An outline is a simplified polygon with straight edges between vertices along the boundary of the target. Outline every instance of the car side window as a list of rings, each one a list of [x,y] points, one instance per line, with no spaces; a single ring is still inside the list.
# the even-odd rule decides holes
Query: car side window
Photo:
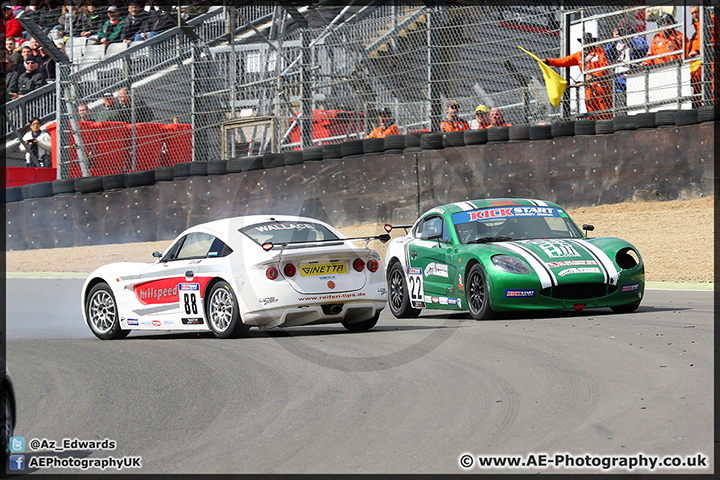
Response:
[[[420,239],[428,239],[429,236],[438,233],[442,233],[441,242],[446,243],[450,243],[450,236],[446,225],[441,216],[427,217],[422,223]]]
[[[162,261],[183,260],[191,259],[214,258],[223,257],[228,255],[233,251],[226,244],[219,239],[206,233],[195,232],[187,235],[178,241],[165,256]]]

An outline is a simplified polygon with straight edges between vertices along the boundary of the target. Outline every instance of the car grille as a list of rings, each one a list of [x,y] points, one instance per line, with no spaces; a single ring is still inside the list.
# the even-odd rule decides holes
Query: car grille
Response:
[[[616,286],[612,285],[593,283],[580,283],[578,284],[572,284],[556,286],[543,289],[539,292],[541,296],[557,299],[567,299],[574,300],[600,298],[613,293],[617,290]]]

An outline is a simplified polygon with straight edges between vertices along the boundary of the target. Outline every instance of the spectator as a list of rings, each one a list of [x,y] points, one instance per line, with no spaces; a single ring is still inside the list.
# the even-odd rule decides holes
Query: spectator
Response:
[[[79,121],[95,122],[89,111],[87,104],[83,103],[82,103],[78,105],[78,111]]]
[[[379,125],[372,133],[364,138],[383,138],[390,135],[399,135],[400,133],[397,127],[391,118],[391,113],[389,109],[384,107],[379,110]]]
[[[447,120],[440,122],[440,132],[451,132],[471,129],[470,128],[469,124],[463,120],[459,119],[458,115],[460,107],[458,103],[454,101],[451,101],[446,108],[447,116]]]
[[[7,57],[4,62],[5,82],[6,89],[9,96],[14,98],[17,97],[18,83],[18,74],[13,67],[15,66]]]
[[[648,66],[659,65],[671,61],[680,59],[683,54],[683,42],[687,43],[686,36],[672,28],[668,28],[658,33],[653,37],[648,54],[649,57],[662,54],[679,51],[679,53],[646,60],[643,65]],[[659,27],[667,27],[676,23],[672,15],[666,13],[659,17],[656,22]]]
[[[6,38],[5,44],[6,46],[6,59],[7,59],[16,64],[22,60],[21,50],[18,48],[14,37],[11,36]]]
[[[81,17],[80,36],[87,38],[90,40],[97,41],[97,34],[102,27],[105,13],[97,9],[97,2],[94,0],[89,0],[83,8],[83,13]]]
[[[19,146],[20,150],[26,152],[26,162],[28,167],[52,167],[51,150],[52,147],[50,134],[45,130],[41,128],[41,124],[39,118],[32,118],[30,125],[30,130],[22,138],[23,142]],[[26,148],[24,144],[28,144],[29,152]]]
[[[147,40],[175,26],[176,24],[172,17],[152,2],[151,5],[154,5],[142,27],[140,32],[135,35],[134,41]]]
[[[196,17],[205,13],[209,10],[209,6],[203,5],[192,5],[188,6],[181,6],[181,18],[186,22]]]
[[[487,128],[490,124],[487,107],[484,105],[478,105],[475,110],[475,119],[470,121],[470,129],[482,129]]]
[[[504,121],[504,115],[498,107],[493,107],[490,112],[490,119],[491,123],[488,128],[493,127],[507,126],[511,126],[511,124]]]
[[[620,38],[619,40],[608,44],[605,49],[605,53],[609,63],[619,65],[614,69],[617,75],[615,85],[616,99],[622,104],[617,106],[624,106],[626,93],[626,72],[638,68],[638,64],[628,65],[629,62],[645,57],[647,54],[649,47],[644,37],[640,36],[629,38],[621,38],[634,34],[634,30],[630,22],[626,19],[621,19],[613,32],[613,38]]]
[[[126,43],[131,43],[135,38],[136,34],[140,33],[145,22],[148,18],[148,13],[141,9],[141,6],[136,1],[131,1],[128,6],[128,11],[129,15],[125,18],[121,36],[121,40]]]
[[[122,30],[123,29],[124,19],[120,17],[118,8],[114,6],[110,6],[107,11],[109,19],[104,23],[97,36],[98,40],[95,44],[102,44],[106,46],[112,43],[119,41]]]
[[[42,87],[45,83],[45,79],[42,74],[38,71],[35,57],[31,55],[26,58],[24,63],[26,71],[18,77],[18,94],[22,96],[27,94],[38,88]]]
[[[12,6],[8,2],[2,3],[4,22],[5,20],[5,30],[6,38],[12,37],[16,39],[23,39],[23,29],[22,27],[15,17]]]
[[[119,106],[115,102],[113,94],[109,92],[106,92],[103,97],[104,106],[102,111],[98,113],[97,117],[97,121],[117,121],[119,114]]]
[[[57,31],[60,37],[66,42],[69,37],[70,32],[69,17],[71,13],[72,19],[73,32],[75,36],[81,22],[79,20],[78,9],[77,7],[68,5],[66,0],[66,3],[62,7],[61,15],[58,19],[58,26]]]
[[[608,79],[608,71],[602,70],[585,74],[585,104],[588,112],[599,112],[606,109],[606,113],[587,115],[591,119],[611,119],[612,115],[609,111],[612,107],[612,93],[610,83]],[[588,46],[588,44],[597,41],[593,34],[586,31],[582,39],[577,39],[583,44],[583,50],[562,58],[545,58],[543,63],[555,67],[562,67],[579,66],[582,71],[590,70],[609,66],[604,50],[598,46]],[[582,64],[583,52],[585,60]]]
[[[38,71],[42,74],[48,84],[55,81],[55,61],[51,59],[50,55],[47,53],[43,47],[39,47],[39,54],[36,58],[37,67]]]
[[[687,45],[687,58],[701,57],[702,36],[700,29],[700,11],[699,4],[692,4],[689,9],[692,18],[695,31]],[[691,71],[691,83],[694,95],[699,95],[702,90],[702,71],[701,60],[696,60],[691,63],[690,73]],[[705,27],[710,29],[711,34],[710,39],[711,46],[716,46],[715,45],[715,32],[717,27],[714,15],[710,15],[710,25]],[[710,64],[712,72],[711,76],[712,82],[710,92],[714,91],[714,63],[711,58],[705,60],[707,64]],[[699,108],[702,103],[702,99],[696,96],[693,100],[693,108]],[[713,49],[710,47],[709,55],[713,55]]]
[[[33,37],[31,37],[28,42],[28,44],[31,50],[31,54],[34,56],[39,56],[40,54],[40,45],[38,41]]]
[[[126,88],[121,88],[118,92],[118,99],[120,103],[119,108],[120,112],[118,116],[118,120],[127,123],[132,123],[132,112],[133,106],[129,95]],[[144,123],[153,121],[153,116],[151,111],[144,101],[136,96],[135,101],[135,121]]]
[[[12,68],[17,72],[18,76],[26,71],[24,63],[28,56],[32,54],[29,46],[26,45],[21,48],[21,57],[20,61],[16,63]]]

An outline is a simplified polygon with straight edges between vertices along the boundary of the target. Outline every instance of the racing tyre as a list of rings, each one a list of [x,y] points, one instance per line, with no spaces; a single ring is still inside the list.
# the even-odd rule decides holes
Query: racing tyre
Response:
[[[126,187],[126,178],[127,174],[122,173],[120,174],[116,174],[106,175],[101,177],[103,190],[108,191],[108,190],[121,189]]]
[[[458,147],[465,146],[464,137],[464,131],[455,131],[453,132],[448,132],[444,134],[443,139],[443,145],[445,148],[450,147]]]
[[[250,326],[244,324],[240,318],[238,302],[228,283],[224,281],[218,281],[212,288],[208,297],[207,308],[207,317],[209,326],[215,335],[220,338],[237,338],[248,332]]]
[[[529,125],[514,125],[509,127],[509,141],[524,141],[529,140]]]
[[[322,151],[323,159],[337,159],[342,157],[341,148],[341,144],[325,144]]]
[[[319,161],[323,159],[323,148],[321,144],[317,146],[307,147],[302,150],[302,156],[303,162],[310,161]]]
[[[595,135],[595,120],[579,120],[574,122],[574,135]]]
[[[207,162],[207,175],[225,175],[227,172],[227,160],[212,160]]]
[[[388,303],[392,314],[397,318],[415,318],[421,313],[421,309],[414,308],[410,305],[409,292],[403,273],[403,270],[399,262],[395,262],[389,270],[387,275],[388,279],[389,293]]]
[[[613,131],[616,132],[623,130],[635,130],[635,122],[633,117],[628,115],[618,115],[612,119],[613,125]]]
[[[99,192],[103,191],[103,182],[102,177],[82,177],[78,182],[77,187],[80,193],[86,194],[91,193]]]
[[[53,195],[68,193],[75,193],[74,180],[75,179],[69,178],[66,179],[60,179],[52,181],[52,187]]]
[[[384,145],[386,140],[383,138],[367,138],[362,140],[363,153],[376,153],[383,152],[385,149]]]
[[[154,174],[156,182],[159,181],[172,181],[174,178],[174,168],[171,166],[161,166],[154,169]]]
[[[715,120],[715,106],[710,105],[708,106],[702,106],[697,110],[698,122],[707,122]]]
[[[509,140],[509,131],[510,127],[506,126],[500,126],[498,127],[492,127],[487,129],[488,142],[503,142]]]
[[[246,172],[246,171],[259,170],[263,168],[263,156],[251,156],[249,157],[245,157],[240,159],[240,170],[235,171],[235,172],[239,171]],[[228,162],[228,167],[230,164]]]
[[[490,305],[490,294],[485,277],[485,274],[480,264],[476,264],[471,268],[466,281],[466,297],[469,310],[472,317],[477,320],[486,320],[494,318],[496,316]]]
[[[675,126],[675,120],[676,110],[661,110],[656,112],[655,113],[655,121],[657,126]]]
[[[153,185],[155,183],[154,170],[144,170],[128,173],[126,179],[126,186],[129,188],[141,186]]]
[[[474,130],[467,130],[463,131],[464,135],[464,143],[467,145],[472,145],[483,144],[487,143],[487,129],[479,129]]]
[[[595,124],[595,130],[597,134],[609,134],[614,132],[613,120],[608,119],[606,120],[597,120]]]
[[[616,313],[629,313],[633,312],[639,307],[640,303],[641,302],[639,302],[631,304],[618,306],[613,306],[612,305],[611,310]]]
[[[363,154],[363,139],[357,139],[355,140],[351,140],[341,143],[340,146],[341,156],[344,157]]]
[[[633,116],[634,124],[636,129],[651,128],[656,128],[655,117],[655,112],[643,113],[639,113]]]
[[[695,108],[690,110],[677,110],[675,118],[675,126],[683,126],[690,125],[698,123],[698,112]]]
[[[530,140],[547,140],[552,138],[552,129],[551,125],[532,125],[529,129],[529,134]]]
[[[404,146],[406,148],[417,148],[421,147],[420,140],[422,132],[411,132],[404,136],[405,143]]]
[[[574,122],[570,121],[559,121],[551,124],[551,134],[553,138],[569,136],[574,136]]]
[[[0,442],[2,445],[2,462],[10,456],[10,440],[13,435],[14,431],[15,420],[13,414],[13,405],[9,390],[3,388],[0,397]]]
[[[379,310],[372,318],[363,321],[350,323],[343,321],[342,324],[348,331],[353,332],[362,332],[367,331],[373,328],[377,324],[380,314]]]
[[[264,169],[273,168],[277,165],[277,158],[280,154],[269,152],[271,153],[266,153],[262,155],[262,166]],[[284,165],[284,158],[283,156],[282,161]]]
[[[285,157],[284,165],[287,166],[294,165],[298,165],[303,163],[303,156],[302,151],[298,150],[288,151],[284,152],[284,159]]]
[[[22,197],[26,199],[35,198],[44,198],[53,196],[52,187],[52,181],[48,181],[50,182],[46,182],[27,184],[21,186]],[[88,177],[91,178],[97,178],[95,177]]]
[[[5,203],[18,202],[23,200],[22,192],[22,188],[19,186],[15,187],[5,188]]]
[[[109,286],[106,283],[102,282],[95,285],[90,291],[87,297],[85,308],[88,325],[95,336],[103,340],[119,339],[127,336],[131,330],[123,330],[120,328],[119,315],[115,298]]]
[[[390,135],[385,137],[384,136],[383,148],[386,152],[389,150],[395,150],[399,149],[401,150],[405,148],[405,137],[401,135]]]
[[[208,166],[206,161],[194,161],[190,163],[190,176],[206,176],[208,173]]]
[[[443,149],[443,139],[441,133],[433,132],[429,132],[427,133],[423,133],[420,137],[420,147],[423,149]]]
[[[173,164],[174,174],[174,178],[182,178],[190,176],[190,166],[192,162],[181,162]]]

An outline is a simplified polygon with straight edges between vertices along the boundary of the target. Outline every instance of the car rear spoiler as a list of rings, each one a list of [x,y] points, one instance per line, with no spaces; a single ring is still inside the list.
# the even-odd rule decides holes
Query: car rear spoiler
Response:
[[[269,251],[278,246],[281,246],[280,255],[287,246],[306,245],[320,245],[328,243],[333,243],[349,241],[360,241],[365,240],[365,244],[363,248],[366,248],[371,240],[378,240],[384,243],[388,242],[390,239],[390,235],[386,233],[374,236],[370,236],[349,238],[341,238],[315,241],[295,242],[287,242],[275,245],[271,242],[267,242],[261,245],[264,251]]]
[[[407,234],[409,227],[410,229],[413,225],[414,224],[402,225],[395,225],[385,224],[384,228],[389,234],[393,229],[397,228],[401,228],[405,229],[405,233]]]

